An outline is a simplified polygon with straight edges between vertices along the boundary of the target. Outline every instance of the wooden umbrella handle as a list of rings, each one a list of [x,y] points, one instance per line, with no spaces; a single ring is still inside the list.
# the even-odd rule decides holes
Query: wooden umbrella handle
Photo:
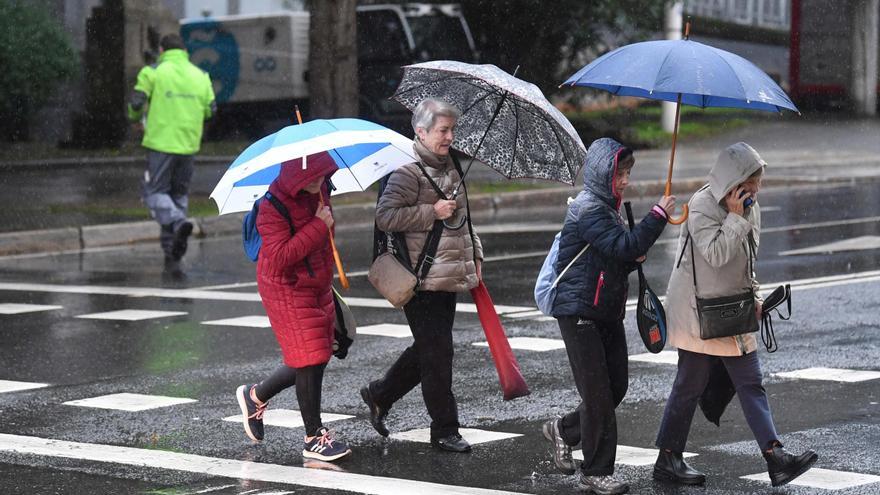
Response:
[[[332,229],[328,228],[328,234],[334,259],[339,277],[341,286],[345,289],[349,289],[350,285],[344,270],[339,253],[336,247]],[[319,197],[319,208],[324,207],[323,197]]]
[[[681,101],[682,97],[679,92],[677,99],[674,126],[672,146],[664,195],[667,196],[671,196],[671,183],[677,140],[680,116]],[[674,225],[679,225],[685,222],[688,217],[688,205],[684,204],[682,208],[683,213],[680,217],[674,218],[670,215],[667,222]],[[671,214],[671,212],[667,212],[667,214]]]

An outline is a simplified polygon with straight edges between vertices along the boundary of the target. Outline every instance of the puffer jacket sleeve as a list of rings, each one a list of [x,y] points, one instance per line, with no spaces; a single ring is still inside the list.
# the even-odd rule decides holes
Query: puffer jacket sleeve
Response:
[[[646,255],[649,249],[660,236],[666,224],[666,220],[649,213],[632,231],[628,231],[611,216],[606,209],[597,208],[581,212],[577,224],[578,234],[580,238],[591,244],[592,248],[606,256],[622,262],[631,262],[641,256]]]
[[[427,231],[431,229],[435,219],[434,215],[433,204],[419,204],[420,179],[417,174],[421,173],[415,165],[407,165],[399,168],[391,174],[382,195],[377,203],[376,212],[376,222],[379,229],[386,232],[412,232]]]
[[[708,214],[702,212],[697,208],[693,208],[687,221],[694,245],[709,265],[715,268],[719,268],[727,264],[742,247],[753,227],[748,220],[737,214],[727,213],[726,217],[720,222]]]
[[[277,267],[290,267],[301,261],[312,252],[316,251],[327,242],[328,229],[325,223],[315,216],[301,227],[291,237],[289,222],[267,201],[260,206],[257,221],[257,228],[262,239],[262,246],[260,250],[260,255]]]

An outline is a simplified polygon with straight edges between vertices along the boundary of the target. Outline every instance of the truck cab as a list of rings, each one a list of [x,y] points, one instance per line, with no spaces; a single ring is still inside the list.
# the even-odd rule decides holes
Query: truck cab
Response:
[[[255,137],[269,133],[291,123],[293,105],[299,105],[308,113],[308,13],[301,11],[283,11],[278,13],[238,15],[182,20],[181,33],[194,63],[209,73],[214,83],[219,110],[210,137],[221,137],[236,132]],[[432,4],[412,3],[367,5],[357,7],[358,82],[361,116],[409,134],[409,112],[399,104],[389,99],[400,82],[402,66],[429,60],[450,59],[473,63],[478,57],[470,30],[458,4]]]

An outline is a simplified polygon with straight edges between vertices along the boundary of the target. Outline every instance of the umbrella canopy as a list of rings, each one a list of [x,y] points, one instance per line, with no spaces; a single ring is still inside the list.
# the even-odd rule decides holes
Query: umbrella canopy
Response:
[[[578,171],[585,161],[586,148],[570,122],[545,97],[537,86],[514,77],[493,65],[476,65],[443,60],[405,66],[403,79],[392,97],[411,110],[427,97],[445,101],[457,107],[463,113],[456,126],[456,135],[453,147],[479,160],[509,178],[535,178],[552,180],[573,184]]]
[[[416,160],[411,139],[375,123],[358,119],[313,120],[301,125],[288,126],[275,133],[260,139],[244,150],[229,167],[210,196],[217,203],[220,215],[250,210],[255,200],[262,196],[279,173],[283,162],[327,151],[340,169],[331,177],[336,188],[335,194],[365,190],[369,185],[402,165]]]
[[[689,39],[690,23],[686,23],[684,40],[661,40],[636,43],[616,49],[591,62],[566,80],[563,85],[595,87],[622,96],[634,96],[677,103],[665,195],[670,195],[681,104],[703,107],[728,107],[780,112],[783,108],[798,112],[797,108],[780,87],[760,69],[742,57]],[[679,225],[687,219],[689,209],[685,203],[680,218],[669,218],[669,223]]]
[[[640,42],[618,48],[598,58],[569,77],[563,84],[597,88],[622,96],[631,96],[675,102],[681,94],[681,104],[703,107],[728,107],[780,112],[783,108],[798,112],[795,105],[778,85],[758,67],[742,57],[692,40],[685,39]]]

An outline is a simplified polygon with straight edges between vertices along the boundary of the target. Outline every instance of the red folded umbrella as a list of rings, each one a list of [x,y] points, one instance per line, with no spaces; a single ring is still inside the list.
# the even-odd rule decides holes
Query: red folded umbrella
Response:
[[[481,280],[479,285],[470,291],[477,310],[498,374],[504,400],[510,400],[530,394],[530,392],[520,371],[519,366],[510,346],[494,305],[487,289]]]

